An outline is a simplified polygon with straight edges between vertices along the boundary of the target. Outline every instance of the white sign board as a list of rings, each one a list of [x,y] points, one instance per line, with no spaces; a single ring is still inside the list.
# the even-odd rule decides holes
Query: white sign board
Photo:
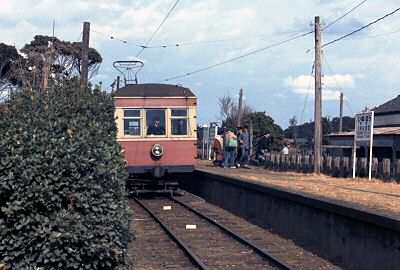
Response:
[[[374,111],[365,112],[356,114],[355,119],[355,135],[353,147],[353,178],[355,178],[356,166],[356,141],[369,141],[370,150],[369,153],[369,179],[371,180],[372,165],[372,161],[373,155],[372,156],[373,144],[373,135],[374,115]]]
[[[373,133],[373,124],[374,112],[372,111],[370,112],[360,113],[355,116],[355,141],[371,141],[371,140]]]

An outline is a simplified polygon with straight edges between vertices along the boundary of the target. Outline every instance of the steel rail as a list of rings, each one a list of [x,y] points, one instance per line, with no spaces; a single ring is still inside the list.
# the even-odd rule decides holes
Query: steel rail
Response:
[[[288,265],[277,258],[270,253],[266,252],[256,245],[240,236],[231,230],[204,214],[195,209],[183,202],[176,199],[172,197],[171,200],[177,203],[191,211],[200,217],[206,220],[220,229],[227,234],[235,239],[239,242],[250,247],[252,249],[259,255],[263,258],[270,262],[275,266],[282,269],[287,270],[296,270],[296,269]]]
[[[149,214],[162,228],[177,244],[187,255],[199,268],[200,269],[204,270],[208,270],[209,269],[193,251],[177,236],[157,217],[154,213],[139,200],[137,198],[133,198],[145,211],[149,213]]]

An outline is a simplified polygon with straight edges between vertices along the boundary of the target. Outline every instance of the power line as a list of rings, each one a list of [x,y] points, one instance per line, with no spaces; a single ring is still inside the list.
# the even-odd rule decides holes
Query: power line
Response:
[[[90,31],[93,32],[106,36],[113,40],[119,41],[125,44],[129,43],[128,42],[124,40],[118,38],[112,35],[106,34],[106,33],[91,29]],[[136,46],[138,46],[137,44]]]
[[[77,39],[77,42],[81,41],[81,39],[83,32],[81,32]]]
[[[177,0],[173,6],[171,8],[163,20],[151,36],[148,40],[145,45],[145,47],[142,47],[138,54],[135,56],[137,57],[142,53],[146,46],[147,47],[150,43],[151,41],[162,26],[165,22],[173,10],[179,2],[181,0]]]
[[[179,42],[163,45],[146,46],[144,45],[134,44],[110,34],[105,33],[97,30],[92,30],[90,31],[100,34],[109,38],[113,40],[118,41],[125,44],[129,44],[140,48],[150,49],[163,48],[176,47],[180,47],[206,44],[221,43],[239,40],[245,40],[261,38],[265,37],[269,37],[270,34],[264,34],[255,36],[243,37],[229,38],[216,40],[212,40],[195,42]],[[272,35],[277,35],[297,33],[304,32],[308,30],[309,29],[305,29],[301,30],[285,31],[282,32],[272,33]]]
[[[322,46],[323,47],[327,46],[339,41],[356,33],[359,32],[364,29],[367,28],[372,25],[394,14],[400,10],[400,8],[397,8],[397,9],[387,14],[382,17],[381,17],[370,23],[354,31],[339,38],[334,40],[327,43]]]
[[[343,92],[333,72],[324,54],[323,53],[323,58],[331,74],[331,75],[334,79],[334,81],[335,81],[337,85],[339,90],[343,93]],[[343,99],[345,100],[346,104],[350,111],[351,111],[352,115],[354,115],[354,113],[349,104],[347,101],[347,98]]]
[[[347,12],[332,22],[325,26],[322,30],[323,31],[337,22],[342,19],[355,10],[366,2],[368,0],[364,0]]]
[[[347,40],[358,40],[369,39],[381,37],[391,35],[397,33],[399,33],[400,31],[400,29],[398,30],[386,33],[374,35],[362,37],[354,38],[344,39]]]
[[[188,76],[217,67],[246,57],[260,52],[269,49],[289,42],[311,34],[315,32],[314,31],[310,31],[282,41],[256,50],[250,52],[228,60],[215,64],[202,68],[196,70],[180,75],[162,80],[161,82],[168,81]]]
[[[161,48],[175,47],[179,47],[197,45],[208,44],[217,43],[221,43],[239,40],[257,39],[260,38],[267,37],[270,35],[268,34],[264,34],[262,35],[245,37],[229,38],[225,39],[213,40],[194,42],[180,42],[163,45],[147,46],[146,49]],[[296,33],[307,31],[309,29],[304,29],[302,30],[289,31],[283,32],[273,33],[273,35],[278,35]]]
[[[314,60],[311,71],[310,78],[307,91],[305,99],[303,108],[301,117],[300,121],[300,125],[302,125],[303,118],[305,111],[306,106],[309,94],[309,93],[311,86],[313,75],[315,67],[315,62]]]

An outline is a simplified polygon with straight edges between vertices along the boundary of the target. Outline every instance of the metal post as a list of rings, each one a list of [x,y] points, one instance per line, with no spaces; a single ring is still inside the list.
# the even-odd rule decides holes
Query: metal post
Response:
[[[371,111],[371,129],[370,144],[369,165],[369,180],[371,180],[372,169],[373,157],[373,139],[374,115],[374,111]]]
[[[89,51],[89,47],[90,27],[90,23],[88,22],[84,22],[83,26],[82,43],[82,51],[81,72],[81,85],[85,88],[87,87],[88,83],[88,71],[89,55],[88,57]]]
[[[118,91],[120,87],[120,76],[117,76],[117,87],[116,85],[117,89]]]
[[[339,132],[342,132],[343,130],[343,104],[344,98],[343,93],[340,93],[340,111],[339,126]]]
[[[356,141],[355,139],[356,135],[354,135],[353,142],[353,180],[356,176],[356,157],[357,159],[356,154]]]
[[[321,72],[322,60],[322,34],[320,22],[320,17],[316,15],[315,20],[315,113],[314,122],[315,120],[314,129],[314,173],[319,174],[321,167],[322,143],[322,92]]]

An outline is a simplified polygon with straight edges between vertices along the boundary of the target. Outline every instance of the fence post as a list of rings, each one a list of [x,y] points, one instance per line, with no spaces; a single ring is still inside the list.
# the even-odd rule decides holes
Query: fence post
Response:
[[[274,169],[276,165],[276,154],[272,153],[271,156],[271,170],[275,170]]]
[[[377,167],[379,167],[379,163],[377,158],[373,158],[372,161],[372,174],[371,172],[372,176],[373,176],[377,177],[378,175],[379,168]]]
[[[342,162],[341,168],[342,166],[341,175],[343,178],[347,178],[350,172],[349,167],[349,162],[351,160],[347,157],[342,157],[341,164]]]
[[[297,158],[296,165],[296,170],[297,172],[301,172],[302,160],[302,155],[300,154],[295,158]]]
[[[297,161],[296,155],[291,155],[291,170],[294,171],[296,170],[296,159]]]
[[[340,157],[334,157],[333,162],[332,176],[335,177],[339,176],[340,172]]]
[[[391,178],[391,161],[392,160],[384,158],[386,159],[383,159],[382,164],[383,162],[383,178],[387,180]]]
[[[361,158],[360,161],[360,176],[364,176],[368,174],[367,172],[367,168],[368,162],[366,158]]]
[[[314,172],[314,168],[315,164],[314,159],[314,155],[310,155],[309,160],[309,172]],[[318,171],[321,171],[321,167]],[[318,164],[321,166],[321,163]]]
[[[309,155],[304,155],[302,162],[302,172],[308,172],[309,168]]]
[[[326,174],[329,175],[332,173],[332,156],[328,156],[327,158],[326,165]]]

